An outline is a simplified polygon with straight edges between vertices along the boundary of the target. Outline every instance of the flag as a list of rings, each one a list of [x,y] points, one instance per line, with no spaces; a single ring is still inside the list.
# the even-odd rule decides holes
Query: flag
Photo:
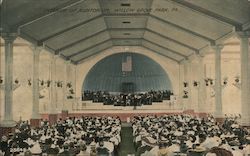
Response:
[[[122,71],[125,72],[131,72],[132,70],[132,56],[127,56],[125,61],[122,62]]]

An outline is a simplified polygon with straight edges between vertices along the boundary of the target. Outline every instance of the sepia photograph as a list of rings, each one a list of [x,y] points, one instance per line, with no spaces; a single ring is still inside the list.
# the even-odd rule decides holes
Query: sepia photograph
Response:
[[[0,0],[0,156],[250,156],[250,0]]]

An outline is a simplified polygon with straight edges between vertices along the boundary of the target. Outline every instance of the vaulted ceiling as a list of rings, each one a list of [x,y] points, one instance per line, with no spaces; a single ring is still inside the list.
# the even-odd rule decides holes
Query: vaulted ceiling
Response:
[[[16,32],[23,38],[38,46],[43,46],[49,51],[65,59],[77,64],[83,60],[113,46],[141,46],[145,48],[169,58],[177,62],[187,58],[192,55],[198,53],[207,46],[216,44],[233,35],[235,31],[243,31],[250,30],[250,0],[3,0],[1,6],[1,32]]]

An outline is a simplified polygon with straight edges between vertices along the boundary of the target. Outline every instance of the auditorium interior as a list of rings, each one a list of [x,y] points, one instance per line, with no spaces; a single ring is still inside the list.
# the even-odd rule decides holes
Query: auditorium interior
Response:
[[[0,0],[1,17],[0,24],[0,147],[0,155],[36,155],[123,156],[250,156],[250,18],[250,0],[244,0],[63,0]]]

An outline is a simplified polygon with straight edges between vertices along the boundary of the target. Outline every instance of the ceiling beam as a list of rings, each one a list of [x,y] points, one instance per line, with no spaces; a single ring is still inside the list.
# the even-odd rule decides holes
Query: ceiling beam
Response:
[[[37,40],[33,38],[32,41],[33,39],[32,43],[38,46],[44,45],[43,44],[44,42],[50,39],[66,32],[71,30],[72,29],[76,28],[89,22],[97,19],[102,17],[102,15],[97,15],[99,16],[95,16],[95,17],[88,20],[82,22],[78,24],[72,26],[61,31],[50,35],[38,41]],[[31,37],[31,36],[24,32],[23,32],[20,28],[18,32],[21,37],[23,37],[29,41],[29,38],[27,37]]]
[[[131,28],[107,28],[109,29],[104,29],[94,34],[92,34],[92,35],[82,39],[70,44],[66,45],[65,46],[60,48],[56,50],[55,49],[56,54],[60,53],[62,51],[72,47],[78,44],[79,44],[85,40],[86,40],[102,33],[106,31],[114,31],[112,30],[119,31],[123,31],[121,30],[130,31],[134,31],[139,30],[143,31],[145,29],[139,28],[135,28],[137,29]],[[124,39],[129,39],[127,38],[112,38],[115,39],[119,40]],[[129,38],[130,40],[133,39],[142,39],[140,38]]]
[[[234,27],[238,30],[242,30],[242,24],[238,22],[223,16],[215,13],[213,12],[198,6],[192,4],[184,0],[169,0],[180,6],[186,8],[195,12],[197,12],[202,15],[205,16],[206,16],[220,22]]]
[[[85,51],[89,50],[97,46],[101,45],[110,41],[111,41],[111,37],[110,39],[105,40],[101,42],[95,44],[87,48],[75,53],[68,56],[66,56],[70,59],[73,57],[78,55],[84,52]]]
[[[181,53],[176,51],[162,46],[154,42],[144,38],[143,40],[157,46],[163,49],[172,53],[180,56],[184,58],[188,57],[187,56],[182,54]]]
[[[195,48],[183,43],[184,42],[180,42],[176,40],[171,38],[159,33],[159,32],[154,31],[154,30],[146,28],[146,31],[153,33],[165,39],[180,45],[193,51],[196,52],[199,50]]]
[[[97,15],[99,16],[95,16],[95,17],[82,22],[72,26],[68,28],[64,29],[60,31],[50,35],[38,41],[38,45],[40,45],[44,42],[50,39],[66,32],[71,30],[72,29],[76,28],[89,22],[97,19],[102,17],[102,15]]]
[[[149,15],[146,20],[145,27],[146,29],[148,26]],[[153,0],[151,0],[150,3],[150,9],[151,9],[153,4]],[[144,35],[146,31],[145,29],[142,36],[144,36]],[[147,13],[150,14],[150,13],[151,12]]]
[[[179,60],[173,58],[161,53],[154,50],[153,49],[146,46],[142,44],[142,47],[146,49],[148,49],[148,50],[160,55],[165,57],[175,62],[179,63]]]
[[[109,46],[105,48],[102,48],[102,49],[95,52],[91,54],[76,61],[75,60],[76,64],[79,64],[88,58],[98,54],[101,52],[111,48],[113,45]]]
[[[110,38],[113,40],[141,40],[143,38]]]
[[[141,42],[142,42],[142,38],[111,38],[112,39],[112,42],[114,46],[131,46],[131,45],[129,45],[129,44],[131,44],[131,43],[127,43],[125,42],[125,44],[128,44],[128,45],[123,45],[121,44],[119,45],[119,44],[116,44],[114,43],[115,40],[120,40],[120,41],[139,41],[140,43],[139,44],[134,44],[134,45],[132,45],[132,46],[141,46],[142,43]]]
[[[166,39],[167,40],[171,41],[182,46],[191,50],[195,52],[199,51],[199,50],[193,47],[182,42],[176,40],[165,35],[161,34],[160,33],[153,30],[149,28],[110,28],[107,30],[112,31],[147,31],[155,34],[161,36],[161,37]]]
[[[235,35],[235,31],[234,30],[222,36],[216,40],[215,44],[221,44],[226,40],[230,38]]]
[[[47,51],[52,53],[52,54],[56,55],[55,50],[47,45],[45,44],[43,44],[43,48]]]
[[[151,17],[162,22],[175,28],[176,29],[177,29],[184,32],[188,33],[193,36],[200,38],[205,41],[209,43],[210,44],[214,44],[215,42],[216,41],[203,35],[195,32],[191,30],[187,29],[176,24],[170,22],[158,17],[151,14],[150,13],[150,17]]]
[[[144,28],[108,28],[108,30],[113,31],[143,31],[146,29]]]
[[[100,0],[98,0],[98,3],[99,7],[101,10],[102,16],[104,14],[102,6],[100,2]],[[108,28],[108,26],[106,18],[103,17],[106,28]],[[109,31],[108,30],[109,38],[111,38],[111,35]]]
[[[25,20],[21,23],[15,24],[17,25],[13,26],[19,29],[25,26],[33,23],[42,19],[53,15],[61,11],[62,10],[72,7],[81,3],[87,0],[78,0],[72,3],[72,1],[68,1],[68,2],[61,5],[55,8],[49,9],[51,10],[55,10],[48,13],[47,11],[46,14],[42,14],[38,16],[30,18],[31,19]]]
[[[59,54],[59,56],[63,59],[67,61],[70,60],[71,61],[69,58],[62,54]],[[56,55],[56,54],[55,53],[55,55]]]
[[[98,32],[93,34],[89,36],[79,40],[70,44],[68,44],[56,50],[56,53],[60,53],[60,52],[72,47],[78,44],[79,44],[84,41],[98,35],[107,31],[108,30],[104,29],[100,31],[98,31]]]
[[[250,21],[249,21],[243,25],[243,31],[250,30]]]
[[[24,33],[19,34],[20,37],[35,45],[37,45],[37,40],[32,36],[28,34],[23,32]]]

